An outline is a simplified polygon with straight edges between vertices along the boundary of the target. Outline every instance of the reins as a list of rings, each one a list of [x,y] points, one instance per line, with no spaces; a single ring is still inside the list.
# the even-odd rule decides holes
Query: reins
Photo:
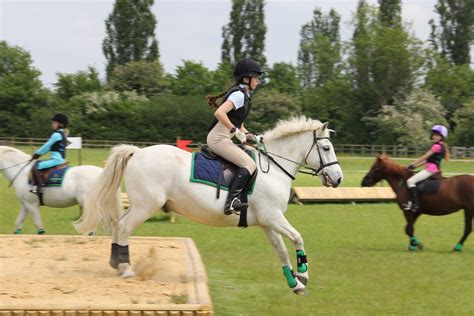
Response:
[[[325,168],[332,165],[339,164],[339,161],[333,161],[328,163],[324,163],[322,157],[317,141],[323,139],[329,139],[329,137],[316,137],[316,131],[313,131],[313,144],[308,152],[305,157],[305,163],[303,164],[277,154],[268,151],[265,144],[257,139],[257,144],[256,148],[258,152],[259,164],[260,168],[264,174],[270,172],[270,161],[274,163],[278,167],[288,176],[293,180],[295,180],[295,177],[275,160],[271,155],[282,159],[297,165],[311,171],[302,170],[298,170],[299,174],[300,173],[308,174],[312,176],[318,176],[321,171]],[[313,168],[307,164],[307,158],[316,144],[317,151],[320,161],[320,165],[318,169]],[[267,166],[267,170],[263,170],[261,160],[261,154],[267,157],[269,161]]]
[[[28,161],[24,161],[8,167],[0,169],[0,171],[8,170],[9,169],[22,164],[32,161],[30,160],[26,160]]]
[[[16,179],[19,175],[26,167],[30,165],[30,163],[34,160],[29,160],[22,163],[29,162],[19,170],[10,182],[9,187],[11,187]]]

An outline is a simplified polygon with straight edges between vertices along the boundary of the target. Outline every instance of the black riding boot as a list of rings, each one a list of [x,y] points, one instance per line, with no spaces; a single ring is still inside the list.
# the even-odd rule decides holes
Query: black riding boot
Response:
[[[41,173],[37,168],[38,163],[37,165],[36,163],[32,169],[32,172],[36,188],[35,186],[31,191],[32,193],[36,193],[39,195],[43,193],[43,189],[45,185],[43,181],[43,178]]]
[[[410,195],[410,201],[408,202],[406,210],[410,210],[415,213],[418,211],[419,206],[418,199],[418,195],[417,188],[415,187],[411,188],[408,188]]]
[[[239,198],[240,195],[251,177],[251,175],[246,168],[240,168],[237,173],[234,179],[229,188],[229,193],[225,205],[224,214],[227,215],[234,213],[238,214],[242,210],[248,207],[248,203],[242,203]]]

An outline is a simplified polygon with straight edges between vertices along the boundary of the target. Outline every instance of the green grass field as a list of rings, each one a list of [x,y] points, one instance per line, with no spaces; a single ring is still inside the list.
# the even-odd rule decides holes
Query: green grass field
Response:
[[[211,294],[217,315],[474,315],[474,235],[460,254],[451,251],[461,236],[463,228],[463,218],[462,213],[441,217],[422,216],[416,226],[416,235],[425,245],[425,251],[410,252],[406,251],[408,240],[404,233],[404,219],[398,207],[392,203],[355,204],[311,204],[302,206],[290,204],[286,217],[303,236],[310,264],[310,278],[307,296],[296,296],[290,292],[282,275],[280,263],[260,229],[251,227],[246,229],[207,227],[180,217],[176,224],[171,224],[160,213],[138,228],[133,235],[156,236],[183,236],[193,238],[204,260],[209,278]],[[70,223],[78,217],[78,207],[63,209],[42,208],[42,214],[47,234],[76,234]],[[13,232],[18,206],[13,190],[8,188],[7,180],[3,176],[0,180],[0,233],[9,234]],[[345,175],[344,186],[358,186],[372,159],[340,157],[342,167]],[[474,173],[474,162],[448,162],[443,165],[444,173]],[[101,165],[108,152],[101,150],[86,150],[83,154],[83,163]],[[294,186],[309,186],[320,185],[319,180],[308,176],[299,176]],[[30,217],[24,229],[25,233],[35,233]],[[74,162],[75,154],[70,154],[70,160]],[[287,243],[293,257],[293,247]],[[399,162],[407,164],[409,160]]]

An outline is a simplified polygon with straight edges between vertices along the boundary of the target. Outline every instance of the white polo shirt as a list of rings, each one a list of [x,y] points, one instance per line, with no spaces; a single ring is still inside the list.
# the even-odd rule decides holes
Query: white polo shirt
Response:
[[[239,90],[234,92],[229,96],[227,100],[229,100],[233,103],[235,111],[242,107],[244,106],[245,96],[243,92]],[[241,87],[243,89],[245,89],[245,85],[241,84],[238,86]]]

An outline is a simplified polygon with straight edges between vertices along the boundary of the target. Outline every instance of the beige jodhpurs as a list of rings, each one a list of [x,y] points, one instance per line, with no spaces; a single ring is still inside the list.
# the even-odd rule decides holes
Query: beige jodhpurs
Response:
[[[240,168],[246,168],[251,175],[256,169],[256,165],[252,158],[241,149],[237,145],[233,143],[231,139],[234,135],[230,133],[230,132],[222,123],[218,122],[209,133],[207,137],[207,143],[211,150],[223,158],[231,162],[236,165]]]
[[[430,172],[426,170],[422,170],[411,177],[407,180],[407,186],[410,188],[416,187],[416,184],[426,179],[427,179],[435,173]]]

